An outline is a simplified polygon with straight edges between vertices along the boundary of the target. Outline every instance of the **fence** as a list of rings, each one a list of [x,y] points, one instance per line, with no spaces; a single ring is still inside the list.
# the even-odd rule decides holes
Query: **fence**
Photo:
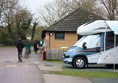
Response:
[[[59,50],[55,49],[54,50],[50,49],[48,50],[46,50],[46,60],[62,60],[62,56],[64,53],[64,51],[63,50]]]

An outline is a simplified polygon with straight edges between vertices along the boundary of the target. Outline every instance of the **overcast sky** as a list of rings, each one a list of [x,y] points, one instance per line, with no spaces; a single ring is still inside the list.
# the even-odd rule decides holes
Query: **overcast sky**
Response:
[[[31,12],[35,14],[36,12],[37,14],[37,9],[42,8],[44,5],[54,1],[55,0],[18,0],[21,2],[19,3],[23,3],[21,4],[28,8]]]

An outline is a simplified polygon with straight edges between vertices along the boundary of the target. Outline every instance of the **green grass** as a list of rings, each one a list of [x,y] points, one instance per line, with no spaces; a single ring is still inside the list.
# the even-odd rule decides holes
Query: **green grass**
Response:
[[[75,76],[88,77],[92,77],[105,78],[118,78],[118,72],[105,72],[91,71],[84,71],[86,70],[80,71],[69,69],[64,69],[63,71],[55,72],[51,72],[51,73],[60,75],[64,75]]]
[[[74,76],[86,77],[90,77],[103,78],[118,78],[118,72],[108,71],[98,71],[100,70],[95,71],[82,69],[66,68],[63,68],[63,71],[52,71],[49,73],[54,74],[61,75]],[[46,62],[56,62],[62,64],[64,63],[60,60],[46,60]]]
[[[47,62],[54,62],[63,63],[62,60],[44,60]]]

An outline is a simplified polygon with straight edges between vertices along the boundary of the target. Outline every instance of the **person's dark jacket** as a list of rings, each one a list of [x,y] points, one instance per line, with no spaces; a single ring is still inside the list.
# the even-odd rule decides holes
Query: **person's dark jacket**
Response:
[[[18,50],[22,50],[24,47],[24,45],[21,40],[19,40],[16,46]]]

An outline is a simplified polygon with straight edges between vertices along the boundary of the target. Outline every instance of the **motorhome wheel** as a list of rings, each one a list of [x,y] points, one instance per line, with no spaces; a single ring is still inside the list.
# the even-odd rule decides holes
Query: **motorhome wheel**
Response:
[[[74,59],[73,64],[75,68],[82,69],[80,68],[85,68],[86,64],[86,60],[82,57],[78,57]]]

